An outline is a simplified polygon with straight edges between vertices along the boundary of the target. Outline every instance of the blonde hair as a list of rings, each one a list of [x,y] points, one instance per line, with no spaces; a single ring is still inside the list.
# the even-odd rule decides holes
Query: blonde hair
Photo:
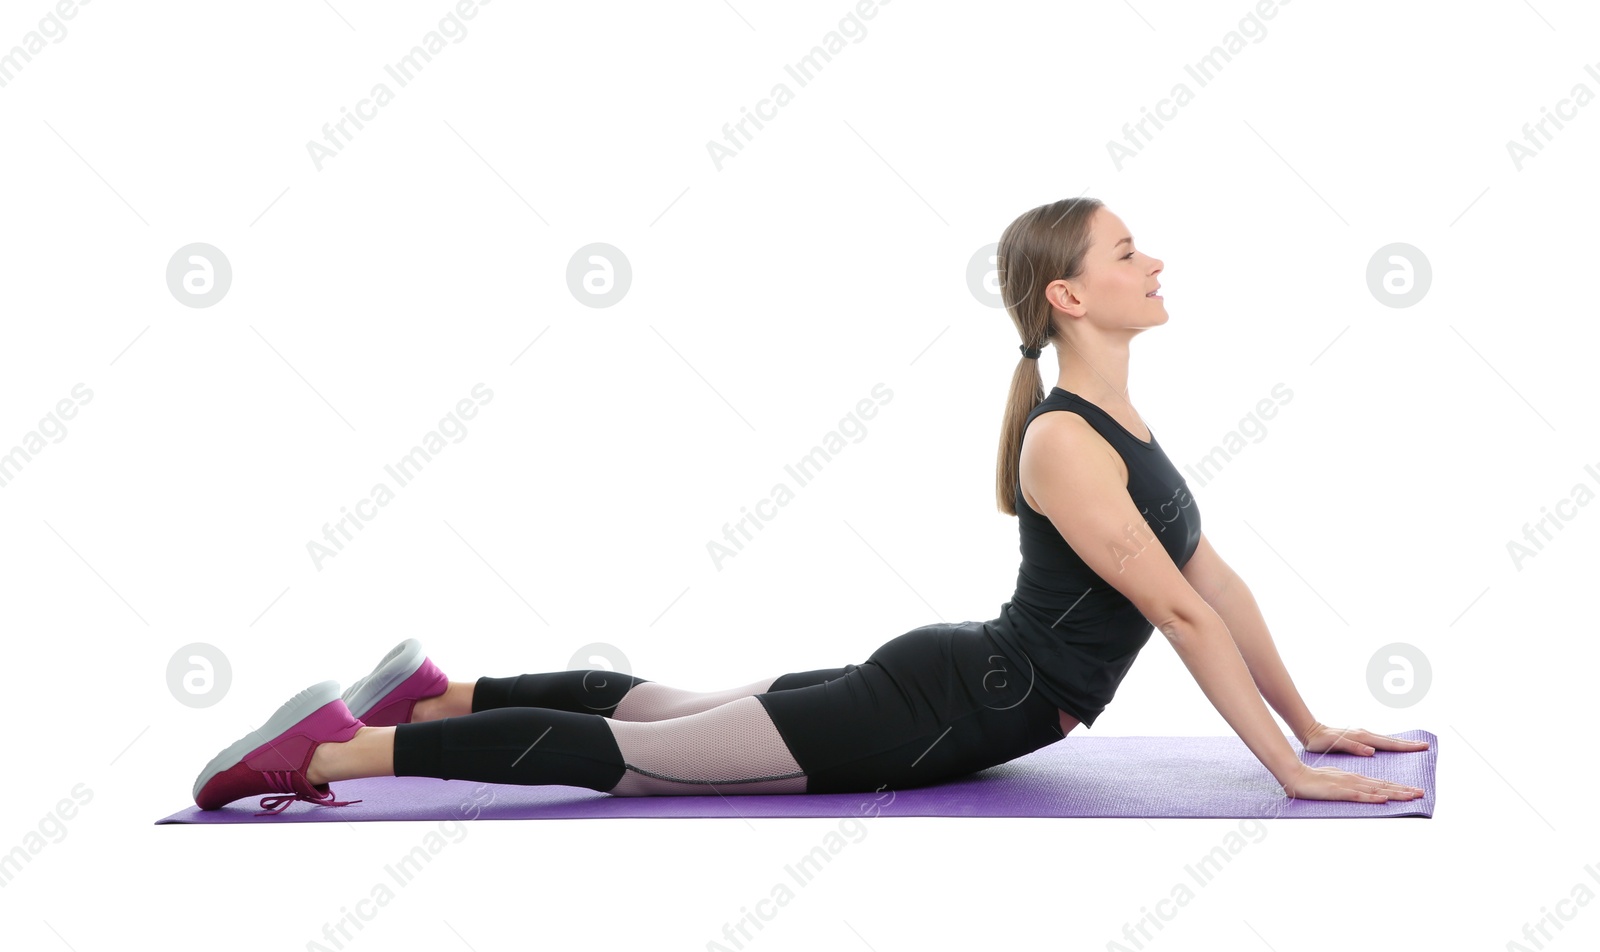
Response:
[[[1045,289],[1052,281],[1078,278],[1091,241],[1092,216],[1104,203],[1094,198],[1071,198],[1036,207],[1016,218],[1004,231],[997,248],[997,276],[1005,308],[1026,347],[1042,349],[1047,342],[1058,341]],[[997,460],[996,497],[999,510],[1009,515],[1017,515],[1015,500],[1019,475],[1019,457],[1024,428],[1029,414],[1045,397],[1037,359],[1019,356],[1003,415]]]

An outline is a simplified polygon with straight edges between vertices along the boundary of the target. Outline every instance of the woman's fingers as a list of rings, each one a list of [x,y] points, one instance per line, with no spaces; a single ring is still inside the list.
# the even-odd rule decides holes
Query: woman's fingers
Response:
[[[1400,800],[1408,800],[1423,796],[1425,792],[1419,788],[1358,774],[1346,772],[1340,779],[1346,788],[1358,792],[1363,800],[1370,802],[1380,802],[1391,799]]]
[[[1402,739],[1380,734],[1372,734],[1364,739],[1366,743],[1379,749],[1395,751],[1410,751],[1426,749],[1429,745],[1427,741]]]
[[[1352,799],[1364,802],[1385,802],[1389,797],[1371,785],[1359,785],[1347,788],[1353,791],[1355,795]]]
[[[1348,729],[1342,730],[1325,729],[1324,735],[1307,745],[1307,749],[1325,753],[1348,753],[1359,754],[1366,753],[1368,749],[1365,744],[1354,738],[1357,731]]]
[[[1363,729],[1356,729],[1343,736],[1338,749],[1359,755],[1370,756],[1377,750],[1397,751],[1406,752],[1422,750],[1428,747],[1428,742],[1402,739],[1387,735],[1379,734]]]
[[[1373,792],[1381,793],[1392,799],[1412,799],[1424,795],[1425,791],[1418,788],[1393,782],[1375,780],[1373,784]]]
[[[1365,729],[1358,729],[1356,733],[1361,741],[1369,745],[1388,750],[1405,750],[1423,748],[1428,747],[1428,742],[1424,741],[1403,739],[1388,735],[1372,732]]]
[[[1419,788],[1329,767],[1325,768],[1310,768],[1291,781],[1292,793],[1286,785],[1286,792],[1292,797],[1311,799],[1324,799],[1379,803],[1391,800],[1412,800],[1425,795],[1425,791]]]

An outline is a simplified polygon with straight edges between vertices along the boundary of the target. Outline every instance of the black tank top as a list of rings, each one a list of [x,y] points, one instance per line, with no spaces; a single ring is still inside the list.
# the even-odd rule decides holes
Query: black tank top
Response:
[[[1021,559],[1014,596],[987,625],[992,637],[1020,668],[1016,676],[1031,680],[1032,689],[1089,727],[1108,703],[1155,628],[1126,597],[1091,570],[1044,515],[1029,507],[1017,482],[1014,499],[1019,521]],[[1122,456],[1128,468],[1128,494],[1145,519],[1149,532],[1137,532],[1123,545],[1130,558],[1156,538],[1180,570],[1194,553],[1201,535],[1200,513],[1183,477],[1158,444],[1152,429],[1150,442],[1141,441],[1097,405],[1056,386],[1030,413],[1023,429],[1043,412],[1066,411],[1078,413]]]

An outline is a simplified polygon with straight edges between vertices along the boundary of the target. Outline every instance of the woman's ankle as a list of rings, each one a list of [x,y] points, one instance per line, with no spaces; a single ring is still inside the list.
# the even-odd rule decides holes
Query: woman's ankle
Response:
[[[393,775],[393,741],[394,727],[363,727],[347,742],[322,742],[315,750],[306,771],[307,780],[313,785],[329,783],[344,780]]]
[[[471,713],[474,691],[476,682],[449,682],[445,692],[436,696],[419,700],[414,706],[410,720],[414,723],[434,720]]]
[[[336,771],[341,752],[340,748],[347,746],[348,742],[341,743],[328,741],[317,745],[306,771],[306,779],[314,786],[331,782]],[[357,733],[358,737],[362,730],[369,728],[361,728]]]

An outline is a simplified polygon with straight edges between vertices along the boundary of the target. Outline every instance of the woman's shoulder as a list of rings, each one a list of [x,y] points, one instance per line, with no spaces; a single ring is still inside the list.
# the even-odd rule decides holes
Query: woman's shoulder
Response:
[[[1087,414],[1075,407],[1063,406],[1055,408],[1066,412],[1046,411],[1038,414],[1024,431],[1019,462],[1019,476],[1025,500],[1037,510],[1027,484],[1031,481],[1026,477],[1040,466],[1051,467],[1051,458],[1060,458],[1061,453],[1073,459],[1090,456],[1106,459],[1116,471],[1120,480],[1125,484],[1130,476],[1126,460],[1090,420]]]

